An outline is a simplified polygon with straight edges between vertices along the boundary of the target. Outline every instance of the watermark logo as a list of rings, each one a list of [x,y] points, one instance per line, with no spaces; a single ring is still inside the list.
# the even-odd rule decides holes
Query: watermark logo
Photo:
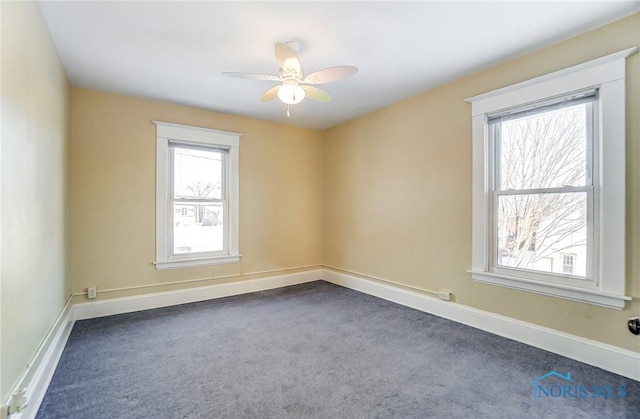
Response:
[[[533,395],[534,401],[545,398],[586,399],[592,398],[613,399],[622,399],[627,397],[626,385],[598,384],[588,385],[579,383],[573,380],[569,371],[564,375],[555,371],[551,371],[539,377],[538,377],[531,382],[533,389]]]

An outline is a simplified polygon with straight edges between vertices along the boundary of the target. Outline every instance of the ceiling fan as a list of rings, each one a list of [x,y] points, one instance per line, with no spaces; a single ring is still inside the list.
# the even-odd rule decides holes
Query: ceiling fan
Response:
[[[356,74],[358,70],[355,66],[340,66],[327,68],[313,72],[305,76],[296,53],[297,45],[292,42],[277,42],[275,46],[275,56],[280,67],[278,76],[233,72],[223,72],[222,75],[226,76],[279,82],[280,84],[269,89],[261,96],[261,100],[266,102],[278,97],[284,104],[291,105],[299,103],[305,98],[321,102],[327,102],[332,99],[329,93],[312,85],[324,84],[338,81]],[[290,117],[289,108],[286,115]]]

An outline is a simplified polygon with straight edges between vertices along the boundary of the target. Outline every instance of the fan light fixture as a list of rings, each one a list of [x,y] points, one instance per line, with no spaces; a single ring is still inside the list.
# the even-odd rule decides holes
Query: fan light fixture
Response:
[[[277,95],[282,102],[288,105],[291,105],[299,103],[305,98],[305,91],[299,84],[297,80],[293,79],[285,79],[282,85],[278,90]]]
[[[275,55],[280,68],[279,76],[248,73],[226,72],[221,74],[225,76],[236,77],[259,80],[274,81],[281,83],[268,89],[259,99],[264,102],[270,101],[278,97],[287,107],[287,117],[290,117],[289,106],[297,104],[306,98],[318,102],[327,102],[331,100],[331,94],[313,85],[331,83],[344,79],[357,73],[358,69],[353,66],[344,66],[332,67],[319,70],[305,76],[303,72],[297,55],[298,45],[292,42],[277,42],[274,49]]]

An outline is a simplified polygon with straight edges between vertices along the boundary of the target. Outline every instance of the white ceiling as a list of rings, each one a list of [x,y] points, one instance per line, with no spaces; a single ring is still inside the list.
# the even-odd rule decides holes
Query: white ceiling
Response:
[[[329,127],[455,79],[597,27],[640,10],[640,1],[493,1],[352,2],[247,2],[243,1],[175,2],[142,1],[68,2],[42,1],[41,6],[52,36],[71,83],[77,86],[166,101],[219,111],[320,129]],[[333,102],[317,103],[306,100],[292,107],[290,121],[285,116],[286,106],[277,100],[264,103],[258,99],[274,82],[223,77],[220,73],[230,71],[277,75],[278,67],[272,50],[277,41],[294,41],[300,44],[299,58],[306,73],[332,66],[353,65],[359,67],[359,73],[348,79],[322,86],[333,96]]]

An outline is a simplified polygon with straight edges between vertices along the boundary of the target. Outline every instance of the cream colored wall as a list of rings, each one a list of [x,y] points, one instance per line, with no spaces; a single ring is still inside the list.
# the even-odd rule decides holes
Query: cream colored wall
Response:
[[[111,94],[73,87],[71,95],[72,133],[71,150],[72,275],[74,292],[84,292],[88,286],[97,286],[100,299],[246,279],[249,273],[271,271],[270,275],[291,272],[290,268],[317,265],[322,263],[322,134],[317,131],[154,101]],[[152,120],[163,121],[242,133],[240,145],[240,263],[193,268],[157,271],[152,263],[155,259],[155,156],[156,130]],[[166,286],[161,285],[171,282],[238,274],[243,276]],[[130,287],[138,289],[113,292],[103,291]]]
[[[617,22],[502,65],[491,68],[327,130],[324,142],[324,264],[379,277],[428,290],[448,290],[455,293],[455,302],[640,352],[640,339],[627,331],[626,319],[640,313],[640,138],[640,53],[628,59],[627,104],[627,293],[635,299],[620,311],[473,282],[466,271],[471,265],[471,129],[470,106],[463,99],[640,44],[640,13]]]
[[[0,348],[0,401],[5,402],[54,321],[61,312],[71,292],[70,278],[68,274],[67,223],[69,108],[69,86],[38,5],[34,2],[1,2],[2,72],[1,82],[2,96],[1,189],[1,244],[0,311],[1,315]]]

